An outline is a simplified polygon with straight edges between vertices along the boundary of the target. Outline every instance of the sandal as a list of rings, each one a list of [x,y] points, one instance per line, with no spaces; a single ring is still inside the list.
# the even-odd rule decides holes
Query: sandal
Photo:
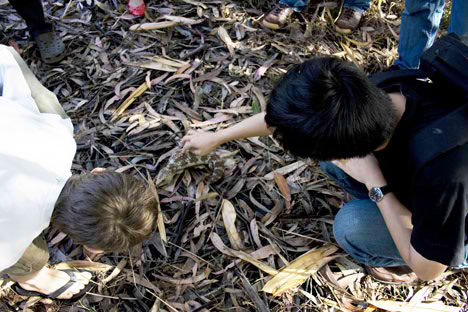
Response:
[[[26,290],[17,284],[12,285],[11,289],[19,295],[29,297],[38,297],[51,299],[72,301],[76,301],[82,298],[90,289],[93,285],[92,283],[88,283],[80,292],[68,299],[56,299],[71,287],[77,281],[76,279],[75,270],[61,270],[66,273],[70,276],[70,280],[63,286],[58,289],[49,295],[34,291]],[[76,270],[79,272],[92,272],[85,270]]]
[[[417,276],[408,266],[386,267],[378,267],[364,266],[367,273],[371,275],[373,279],[379,282],[396,285],[401,284],[410,284],[420,282]]]
[[[66,55],[65,46],[58,34],[53,31],[49,31],[51,32],[46,32],[38,35],[34,39],[38,47],[40,52],[41,58],[45,63],[49,64],[53,64],[58,62],[62,60]]]

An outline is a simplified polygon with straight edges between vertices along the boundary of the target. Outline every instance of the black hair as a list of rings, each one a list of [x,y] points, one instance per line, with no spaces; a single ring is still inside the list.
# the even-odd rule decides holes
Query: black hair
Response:
[[[389,96],[382,90],[373,85],[363,72],[353,64],[334,57],[318,57],[299,65],[296,65],[283,76],[273,90],[269,99],[266,111],[265,121],[269,127],[275,128],[274,135],[286,150],[299,157],[309,157],[315,160],[325,161],[365,156],[382,145],[391,137],[397,122],[397,115],[393,104]]]

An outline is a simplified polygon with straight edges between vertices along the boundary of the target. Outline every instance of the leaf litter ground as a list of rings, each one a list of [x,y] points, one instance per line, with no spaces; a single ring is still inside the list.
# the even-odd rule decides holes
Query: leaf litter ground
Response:
[[[0,16],[3,33],[2,43],[16,45],[44,85],[54,92],[73,121],[78,149],[72,171],[79,173],[102,167],[139,176],[153,186],[152,182],[178,147],[180,138],[189,130],[215,130],[225,128],[265,108],[266,100],[276,81],[291,66],[316,55],[335,55],[349,60],[370,74],[390,66],[396,56],[402,1],[374,0],[359,29],[348,36],[335,32],[332,23],[340,8],[318,7],[293,16],[291,24],[283,30],[271,31],[262,27],[261,18],[274,5],[273,1],[207,1],[181,0],[149,3],[145,18],[137,19],[128,14],[125,5],[114,1],[96,2],[96,7],[88,8],[80,2],[44,2],[46,17],[53,22],[68,47],[68,57],[58,65],[50,66],[41,62],[36,47],[25,37],[25,25],[5,0],[0,3]],[[106,254],[96,262],[89,262],[81,248],[61,233],[51,230],[47,233],[52,266],[90,269],[97,275],[93,289],[80,302],[66,303],[20,297],[10,290],[11,282],[5,276],[0,281],[0,310],[47,311],[313,311],[456,311],[467,303],[467,272],[448,270],[440,280],[408,286],[396,286],[377,283],[364,273],[363,268],[337,248],[332,232],[333,217],[345,200],[345,193],[323,175],[315,163],[296,159],[284,152],[273,138],[255,138],[222,145],[217,152],[227,154],[224,179],[214,184],[203,178],[211,173],[198,169],[188,169],[171,184],[157,190],[163,212],[152,238],[127,253]]]

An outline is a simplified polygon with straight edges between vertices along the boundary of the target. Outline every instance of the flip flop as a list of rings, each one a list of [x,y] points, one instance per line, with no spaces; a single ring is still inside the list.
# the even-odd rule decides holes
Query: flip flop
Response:
[[[92,273],[87,270],[73,270],[67,269],[69,270],[60,270],[66,273],[70,276],[70,280],[63,286],[58,289],[52,293],[47,295],[39,292],[26,290],[17,284],[11,286],[12,290],[14,291],[19,295],[29,297],[37,297],[53,299],[57,300],[76,301],[80,299],[90,290],[93,285],[92,283],[88,283],[85,288],[84,288],[78,293],[68,299],[56,299],[66,291],[76,282],[77,282],[75,273],[76,271],[81,272],[87,272]]]
[[[59,36],[53,31],[49,31],[51,32],[46,32],[38,35],[34,39],[38,47],[40,52],[41,58],[45,63],[49,64],[53,64],[58,62],[62,60],[66,56],[66,52],[65,45]]]

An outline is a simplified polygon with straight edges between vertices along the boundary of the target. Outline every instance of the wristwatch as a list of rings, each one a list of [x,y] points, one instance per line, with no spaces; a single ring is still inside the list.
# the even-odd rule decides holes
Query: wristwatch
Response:
[[[383,199],[384,195],[388,194],[389,193],[393,191],[389,185],[384,185],[386,186],[378,187],[372,187],[369,191],[369,198],[374,202],[379,202]]]

